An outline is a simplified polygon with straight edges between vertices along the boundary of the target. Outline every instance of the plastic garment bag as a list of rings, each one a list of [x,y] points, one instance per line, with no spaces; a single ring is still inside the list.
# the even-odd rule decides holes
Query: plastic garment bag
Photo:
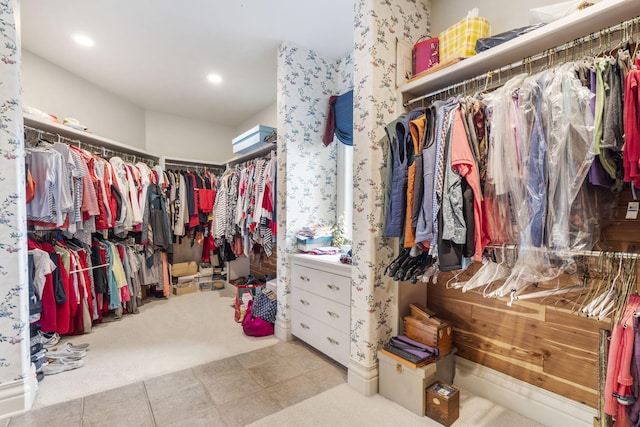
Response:
[[[519,231],[522,226],[519,220],[524,199],[523,164],[524,156],[519,131],[516,125],[519,121],[517,106],[514,102],[514,95],[517,94],[517,89],[526,76],[525,74],[514,77],[501,88],[486,97],[484,101],[487,107],[489,120],[489,147],[487,159],[487,177],[484,190],[485,200],[484,205],[487,224],[487,231],[492,242],[497,243],[518,243]]]
[[[579,206],[573,207],[594,158],[593,123],[593,115],[589,105],[593,95],[589,89],[584,87],[576,75],[573,63],[560,66],[545,91],[548,97],[550,109],[549,126],[549,150],[548,154],[549,166],[549,185],[547,227],[549,235],[549,248],[556,251],[569,250],[586,250],[592,247],[592,237],[588,228],[589,220],[580,217]],[[570,236],[570,227],[575,230],[573,240]],[[585,233],[579,232],[584,223]]]
[[[594,157],[593,138],[593,115],[589,104],[594,94],[578,80],[573,64],[566,64],[533,76],[516,76],[484,100],[491,108],[489,161],[487,171],[486,194],[490,195],[489,207],[501,216],[490,223],[490,234],[492,241],[502,243],[517,243],[518,259],[504,284],[486,296],[517,295],[533,283],[551,280],[564,272],[572,271],[575,266],[570,251],[591,249],[593,241],[592,233],[596,222],[592,202],[582,187]],[[498,228],[500,220],[507,224]]]

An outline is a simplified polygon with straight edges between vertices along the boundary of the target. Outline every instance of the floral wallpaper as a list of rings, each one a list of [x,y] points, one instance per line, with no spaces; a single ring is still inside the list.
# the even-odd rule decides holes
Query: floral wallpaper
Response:
[[[17,6],[16,0],[0,0],[0,153],[2,165],[0,169],[0,260],[0,361],[0,383],[18,380],[25,377],[29,365],[28,356],[28,299],[26,283],[26,260],[27,254],[26,235],[24,150],[22,132],[21,80],[20,75],[21,62],[18,35],[16,28],[15,10]]]
[[[375,366],[377,351],[389,337],[394,327],[396,283],[383,276],[384,269],[393,257],[393,247],[398,239],[386,239],[382,237],[386,144],[384,126],[402,112],[395,81],[396,63],[396,37],[412,43],[430,32],[430,0],[355,0],[354,43],[354,185],[353,242],[352,305],[351,358],[366,366]]]
[[[288,254],[296,251],[296,233],[305,225],[318,222],[334,223],[336,215],[336,178],[337,168],[335,143],[325,147],[322,140],[326,125],[329,96],[338,95],[351,89],[353,85],[353,59],[352,55],[337,61],[324,58],[309,50],[286,41],[280,46],[278,54],[277,106],[278,114],[278,160],[277,186],[278,210],[278,276],[284,286],[278,287],[278,315],[281,321],[288,321],[290,309],[289,303],[290,283],[287,277]]]

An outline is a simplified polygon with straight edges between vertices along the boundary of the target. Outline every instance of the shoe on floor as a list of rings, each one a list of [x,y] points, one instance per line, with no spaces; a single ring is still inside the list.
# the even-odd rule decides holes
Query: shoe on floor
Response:
[[[44,344],[39,342],[37,343],[32,343],[30,347],[30,354],[33,355],[38,353],[42,350],[44,349]]]
[[[64,346],[68,349],[72,351],[89,351],[90,344],[88,343],[75,344],[70,342],[66,342]]]
[[[45,333],[39,330],[37,334],[31,338],[30,342],[32,346],[38,343],[42,343],[45,348],[53,347],[58,343],[60,339],[60,335],[56,332],[52,333]]]
[[[59,359],[63,358],[70,359],[83,359],[86,355],[86,351],[82,350],[76,351],[64,346],[60,348],[51,349],[47,354],[46,357],[50,359]]]
[[[48,351],[48,350],[43,348],[43,349],[38,352],[31,355],[30,358],[31,361],[34,362],[38,360],[43,359],[45,358]]]
[[[55,362],[51,362],[46,364],[42,366],[42,371],[44,375],[54,375],[65,371],[79,368],[84,365],[84,360],[70,360],[62,358]]]

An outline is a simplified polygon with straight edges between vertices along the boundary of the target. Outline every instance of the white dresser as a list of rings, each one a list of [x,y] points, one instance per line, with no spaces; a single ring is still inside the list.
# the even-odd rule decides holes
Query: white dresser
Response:
[[[351,293],[351,265],[339,263],[339,255],[331,256],[321,256],[301,254],[291,254],[290,258],[291,298],[291,328],[292,334],[324,353],[344,366],[348,366],[350,355],[350,315]]]

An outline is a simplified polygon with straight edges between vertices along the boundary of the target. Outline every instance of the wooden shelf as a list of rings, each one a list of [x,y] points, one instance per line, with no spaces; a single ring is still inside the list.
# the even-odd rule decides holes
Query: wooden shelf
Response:
[[[103,147],[110,150],[122,153],[140,156],[158,161],[160,157],[152,154],[144,150],[86,132],[74,129],[64,125],[45,120],[35,116],[25,113],[23,117],[25,125],[61,136],[67,138],[80,141],[94,146]]]
[[[640,0],[604,0],[599,3],[560,19],[488,50],[406,84],[399,88],[401,94],[417,96],[427,94],[485,73],[511,64],[544,51],[620,23],[640,15]]]

